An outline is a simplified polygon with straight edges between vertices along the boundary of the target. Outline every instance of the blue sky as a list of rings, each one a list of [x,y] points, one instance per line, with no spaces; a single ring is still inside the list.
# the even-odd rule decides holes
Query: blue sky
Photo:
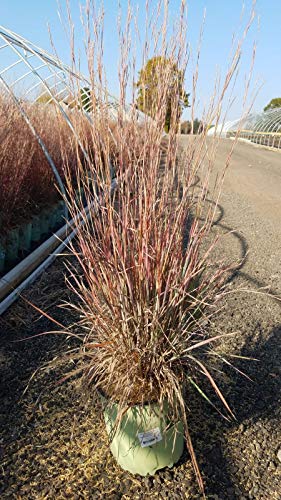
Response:
[[[281,17],[281,0],[257,0],[256,12],[257,16],[253,24],[244,46],[240,72],[235,92],[236,99],[229,113],[229,119],[237,118],[241,111],[241,102],[244,90],[244,78],[248,71],[250,65],[253,42],[257,41],[257,53],[255,63],[253,82],[259,81],[263,85],[255,102],[254,109],[259,112],[272,98],[281,96],[281,39],[280,35]],[[188,0],[188,38],[192,47],[196,47],[204,10],[206,7],[206,19],[201,57],[198,90],[199,101],[198,108],[198,115],[204,103],[207,102],[212,92],[215,74],[217,69],[225,70],[233,33],[239,31],[242,0]],[[67,40],[62,28],[58,15],[58,6],[56,0],[39,1],[35,0],[1,0],[0,11],[0,24],[16,32],[45,49],[50,51],[50,45],[47,24],[49,23],[59,55],[65,62],[69,62],[69,50]],[[118,0],[104,0],[105,16],[105,62],[109,87],[112,93],[118,95],[118,80],[117,76],[118,54],[118,39],[116,21],[118,10]],[[81,51],[82,68],[86,73],[86,62],[83,63],[84,56],[82,46],[83,33],[79,17],[79,0],[69,0],[76,29],[77,44]],[[139,5],[139,27],[144,26],[145,18],[145,0],[132,0],[133,6]],[[178,12],[179,0],[170,0],[170,27]],[[251,0],[245,0],[245,18],[249,12],[251,5]],[[127,0],[120,0],[121,6],[126,10]],[[187,77],[186,87],[189,92],[190,82]],[[62,8],[65,0],[61,0]],[[150,0],[156,5],[156,0]],[[97,6],[101,2],[96,1]]]

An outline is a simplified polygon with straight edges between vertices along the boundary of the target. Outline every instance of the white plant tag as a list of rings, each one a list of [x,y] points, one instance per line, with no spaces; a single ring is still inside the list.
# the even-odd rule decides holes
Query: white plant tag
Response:
[[[147,447],[152,445],[162,440],[162,436],[159,427],[152,429],[149,431],[142,433],[138,433],[138,438],[140,442],[141,447]]]

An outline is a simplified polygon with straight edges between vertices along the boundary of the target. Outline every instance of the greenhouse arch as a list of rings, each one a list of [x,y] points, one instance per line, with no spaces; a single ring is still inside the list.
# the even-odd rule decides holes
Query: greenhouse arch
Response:
[[[238,119],[231,122],[226,122],[210,129],[208,133],[210,136],[218,133],[223,137],[229,138],[234,137],[238,133],[239,138],[247,140],[254,143],[274,148],[281,148],[281,108],[275,108],[259,114],[252,113],[246,118]]]

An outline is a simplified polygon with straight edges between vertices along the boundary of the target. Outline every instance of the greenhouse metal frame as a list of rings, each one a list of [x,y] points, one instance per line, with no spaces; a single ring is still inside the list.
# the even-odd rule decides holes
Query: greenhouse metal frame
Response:
[[[234,137],[238,134],[239,138],[244,139],[256,144],[266,146],[272,148],[281,148],[281,108],[275,108],[258,114],[253,113],[244,118],[222,124],[212,128],[209,130],[208,135],[213,135],[218,132],[223,137],[229,138]]]
[[[96,85],[93,93],[96,97],[96,106],[93,110],[91,95],[93,90],[91,80],[81,73],[74,70],[63,62],[57,57],[53,56],[26,39],[4,27],[0,25],[0,89],[8,94],[17,106],[23,118],[36,138],[53,171],[62,194],[65,195],[65,190],[53,160],[46,146],[34,127],[23,104],[24,102],[46,105],[53,102],[57,109],[62,115],[76,139],[86,159],[90,161],[71,120],[71,113],[73,109],[81,111],[89,122],[93,123],[94,118],[101,108],[106,108],[110,119],[115,120],[120,116],[124,119],[130,119],[132,111],[137,115],[137,119],[140,123],[149,118],[130,105],[120,106],[120,101],[100,86]],[[81,98],[81,89],[88,98],[87,106],[83,106],[83,98]]]

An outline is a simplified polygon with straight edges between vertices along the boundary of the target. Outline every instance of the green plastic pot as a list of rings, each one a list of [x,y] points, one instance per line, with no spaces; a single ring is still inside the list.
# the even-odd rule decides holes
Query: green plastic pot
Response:
[[[6,242],[6,252],[5,259],[8,264],[12,264],[13,263],[17,260],[18,256],[19,248],[19,229],[20,228],[16,227],[9,231]]]
[[[65,205],[64,201],[59,201],[61,202],[58,202],[56,210],[56,226],[59,227],[63,226],[65,223],[64,217],[65,209]]]
[[[84,196],[84,188],[82,187],[78,188],[77,187],[75,194],[75,200],[78,204],[82,202],[83,204]]]
[[[50,209],[50,217],[49,221],[50,223],[50,228],[51,232],[55,227],[57,222],[57,205],[53,205]]]
[[[44,209],[40,214],[40,223],[41,235],[47,235],[49,232],[51,224],[50,221],[50,215],[48,209]]]
[[[5,266],[5,259],[6,253],[4,248],[0,242],[0,273],[3,273]]]
[[[37,242],[40,240],[41,236],[41,228],[40,219],[38,215],[34,215],[32,219],[32,224],[31,241],[33,242]]]
[[[104,412],[106,427],[109,436],[113,435],[110,446],[111,452],[121,467],[133,474],[138,474],[142,476],[153,475],[158,470],[167,466],[172,467],[180,458],[183,452],[184,444],[184,431],[182,421],[169,426],[168,412],[168,405],[165,406],[162,413],[158,404],[154,403],[153,404],[142,406],[134,406],[128,409],[126,413],[123,417],[119,427],[114,433],[114,426],[117,415],[117,404],[113,405],[107,408]]]
[[[81,197],[81,198],[83,206],[85,206],[86,198],[85,191],[83,187],[80,189]]]
[[[30,251],[31,244],[32,226],[32,222],[28,222],[23,224],[19,227],[19,248],[21,251],[28,252]]]

